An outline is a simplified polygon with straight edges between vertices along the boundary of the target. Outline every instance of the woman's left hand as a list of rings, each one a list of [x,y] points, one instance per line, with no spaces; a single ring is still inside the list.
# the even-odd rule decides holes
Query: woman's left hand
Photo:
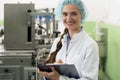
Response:
[[[60,76],[58,72],[56,71],[54,67],[51,67],[52,72],[46,72],[40,71],[38,68],[38,74],[42,76],[50,79],[51,80],[59,80],[59,76]]]

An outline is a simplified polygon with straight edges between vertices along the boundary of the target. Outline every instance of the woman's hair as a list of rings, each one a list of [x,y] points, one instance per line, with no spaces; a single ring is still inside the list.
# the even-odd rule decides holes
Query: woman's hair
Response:
[[[82,0],[59,0],[57,7],[55,9],[54,14],[59,18],[60,18],[61,21],[62,19],[62,10],[64,6],[68,4],[72,4],[76,6],[77,6],[77,7],[79,10],[82,17],[81,21],[81,25],[83,25],[83,23],[84,23],[86,18],[88,14],[87,15],[88,12],[86,7],[85,6],[85,5]]]
[[[63,33],[60,38],[60,39],[57,44],[56,49],[54,52],[50,53],[50,57],[46,60],[44,64],[50,63],[54,63],[55,62],[55,58],[59,50],[61,49],[62,45],[62,41],[60,40],[62,40],[64,35],[67,33],[68,33],[68,29],[65,28]]]

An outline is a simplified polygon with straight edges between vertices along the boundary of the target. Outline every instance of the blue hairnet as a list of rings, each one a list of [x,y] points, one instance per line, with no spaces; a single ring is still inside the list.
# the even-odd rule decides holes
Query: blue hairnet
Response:
[[[54,14],[60,18],[62,21],[62,9],[65,5],[69,4],[73,4],[78,7],[78,8],[80,11],[80,13],[82,17],[81,21],[81,25],[84,23],[87,15],[87,12],[85,7],[82,1],[80,0],[59,0],[57,7],[55,9]]]

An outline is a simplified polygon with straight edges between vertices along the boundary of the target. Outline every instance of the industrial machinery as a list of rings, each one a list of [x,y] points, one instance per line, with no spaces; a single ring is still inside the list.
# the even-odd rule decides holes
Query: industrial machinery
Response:
[[[19,4],[4,4],[4,40],[3,44],[5,45],[2,45],[4,49],[0,50],[0,80],[41,80],[43,79],[39,76],[37,76],[36,69],[36,65],[37,63],[42,64],[46,58],[49,52],[49,50],[54,39],[60,32],[57,31],[57,29],[58,21],[55,20],[55,16],[53,15],[54,9],[50,9],[46,8],[46,9],[35,10],[34,4],[30,3],[31,4],[23,4],[17,3]]]
[[[103,80],[105,78],[107,79],[105,80],[110,80],[108,76],[105,71],[105,67],[107,55],[107,48],[108,46],[107,41],[108,29],[104,27],[100,27],[98,30],[98,26],[97,24],[97,28],[96,32],[97,30],[96,35],[96,42],[98,43],[99,49],[100,65],[99,63],[99,80]],[[103,77],[104,75],[104,78]]]
[[[5,31],[4,38],[4,45],[5,49],[8,49],[6,50],[11,49],[9,50],[15,49],[13,50],[17,49],[20,50],[21,48],[21,50],[25,49],[29,49],[33,50],[35,47],[34,43],[34,39],[31,37],[34,37],[34,32],[33,27],[34,29],[33,25],[34,26],[32,18],[28,18],[28,14],[27,13],[34,11],[34,4],[4,4],[4,33]]]

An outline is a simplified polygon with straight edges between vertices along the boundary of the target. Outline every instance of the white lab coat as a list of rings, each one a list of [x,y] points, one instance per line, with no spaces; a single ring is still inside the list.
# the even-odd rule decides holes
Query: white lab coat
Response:
[[[66,37],[66,36],[65,34],[62,40],[62,47],[58,53],[57,52],[56,60],[57,60],[61,59],[64,63],[71,64],[71,63],[74,64],[77,69],[77,71],[78,71],[81,78],[77,79],[72,78],[68,78],[67,76],[60,75],[60,79],[58,80],[98,80],[98,76],[99,62],[99,55],[98,46],[96,42],[90,37],[89,36],[84,30],[81,31],[78,33],[74,35],[69,44],[69,46],[67,50],[67,45],[66,40],[67,42]],[[58,42],[60,38],[59,38],[55,39],[55,40],[53,44],[50,52],[51,52],[55,51],[57,42]]]

